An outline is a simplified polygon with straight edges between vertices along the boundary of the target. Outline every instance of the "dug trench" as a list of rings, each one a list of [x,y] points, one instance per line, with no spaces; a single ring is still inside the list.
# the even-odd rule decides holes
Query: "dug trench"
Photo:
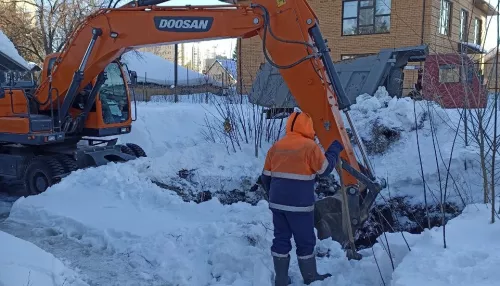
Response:
[[[447,203],[442,206],[435,204],[426,205],[413,203],[409,197],[394,197],[374,205],[368,219],[360,229],[356,232],[355,241],[358,250],[371,247],[377,243],[377,238],[385,232],[406,232],[414,234],[422,233],[426,229],[441,226],[460,214],[463,208],[453,203]],[[199,204],[217,198],[224,206],[240,202],[245,202],[255,206],[259,201],[268,199],[265,191],[257,184],[251,183],[250,178],[243,178],[240,188],[229,190],[209,190],[200,183],[194,180],[196,169],[190,170],[183,169],[178,172],[178,177],[170,179],[168,183],[153,180],[154,183],[165,190],[174,192],[187,202],[195,202]],[[319,199],[335,194],[339,190],[339,186],[334,177],[330,176],[319,180],[315,191]]]

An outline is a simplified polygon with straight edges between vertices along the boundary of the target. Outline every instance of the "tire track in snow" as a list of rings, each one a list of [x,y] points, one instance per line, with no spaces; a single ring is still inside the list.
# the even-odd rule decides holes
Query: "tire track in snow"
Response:
[[[52,254],[63,262],[66,266],[79,274],[81,279],[92,286],[117,285],[124,286],[147,285],[166,285],[167,282],[154,274],[155,270],[145,259],[133,254],[119,254],[110,249],[102,250],[79,242],[77,238],[68,237],[54,228],[34,227],[30,225],[7,221],[0,222],[0,230],[32,243],[44,250]],[[150,270],[145,273],[145,269]]]
[[[114,253],[112,250],[103,250],[87,245],[78,241],[78,238],[69,237],[61,233],[55,228],[40,227],[9,221],[5,221],[8,217],[13,204],[20,196],[17,194],[22,186],[11,182],[0,182],[1,191],[7,191],[0,193],[0,230],[7,233],[32,243],[42,249],[52,254],[63,262],[66,266],[79,274],[81,278],[91,286],[118,285],[130,286],[143,285],[166,285],[165,281],[153,274],[155,271],[154,267],[144,259],[135,255]],[[148,274],[144,272],[145,267],[149,269]]]

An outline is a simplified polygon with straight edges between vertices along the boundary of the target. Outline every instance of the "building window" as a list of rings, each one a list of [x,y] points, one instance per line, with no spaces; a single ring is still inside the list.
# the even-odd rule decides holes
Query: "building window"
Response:
[[[440,65],[439,68],[439,82],[442,83],[456,83],[460,82],[460,77],[459,68],[455,65]]]
[[[451,20],[450,22],[451,17],[452,5],[450,1],[448,0],[441,0],[441,4],[439,22],[439,33],[443,35],[450,35],[451,25]]]
[[[479,18],[475,18],[474,21],[474,43],[478,45],[481,45],[482,43],[482,22]]]
[[[469,14],[467,10],[463,9],[461,9],[460,18],[460,31],[459,35],[461,43],[462,42],[467,42],[468,40],[468,16]]]
[[[390,33],[391,0],[343,0],[343,7],[342,35],[358,35],[369,34]]]

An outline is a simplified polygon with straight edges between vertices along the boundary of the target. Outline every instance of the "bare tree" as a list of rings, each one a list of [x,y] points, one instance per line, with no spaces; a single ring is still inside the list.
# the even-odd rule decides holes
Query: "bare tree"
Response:
[[[1,0],[0,5],[0,28],[12,41],[22,56],[28,60],[42,63],[46,55],[61,51],[68,38],[75,29],[85,18],[98,9],[108,5],[110,0],[16,0],[13,1]]]

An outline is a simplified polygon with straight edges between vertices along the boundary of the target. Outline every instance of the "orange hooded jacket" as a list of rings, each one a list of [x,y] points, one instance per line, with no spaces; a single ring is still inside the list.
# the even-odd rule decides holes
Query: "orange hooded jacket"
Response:
[[[315,179],[317,175],[327,175],[331,173],[343,148],[336,140],[324,155],[323,152],[314,140],[315,136],[312,119],[307,113],[294,112],[288,117],[286,128],[286,135],[272,146],[269,150],[267,154],[263,171],[261,177],[265,189],[269,191],[269,200],[270,208],[286,211],[305,212],[314,210],[314,189]]]

